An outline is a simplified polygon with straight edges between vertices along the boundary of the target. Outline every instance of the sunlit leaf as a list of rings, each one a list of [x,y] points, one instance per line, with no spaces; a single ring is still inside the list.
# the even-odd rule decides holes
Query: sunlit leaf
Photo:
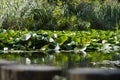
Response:
[[[62,36],[56,39],[57,44],[58,42],[61,46],[68,38],[67,36]]]
[[[31,34],[30,33],[26,33],[28,34],[25,34],[21,36],[21,40],[26,41],[31,38]]]

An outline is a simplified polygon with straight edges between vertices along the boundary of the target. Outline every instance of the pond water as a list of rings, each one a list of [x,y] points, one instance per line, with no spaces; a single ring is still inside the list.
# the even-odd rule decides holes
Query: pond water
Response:
[[[57,52],[57,53],[53,51],[48,52],[38,51],[39,52],[35,51],[16,51],[10,52],[11,51],[7,52],[1,52],[0,55],[0,59],[5,59],[11,61],[16,61],[20,64],[40,64],[51,65],[56,66],[69,68],[84,67],[93,67],[110,68],[116,68],[114,64],[115,64],[119,65],[120,63],[120,56],[118,52],[111,53],[107,53],[106,55],[106,53],[98,52],[82,52],[76,53],[72,51],[65,51]]]

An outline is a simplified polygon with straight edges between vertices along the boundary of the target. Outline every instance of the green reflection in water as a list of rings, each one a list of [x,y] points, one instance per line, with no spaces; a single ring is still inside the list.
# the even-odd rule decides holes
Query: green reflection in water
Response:
[[[63,51],[58,53],[50,52],[31,52],[31,53],[26,52],[22,53],[24,52],[20,53],[0,53],[0,59],[12,60],[16,61],[21,64],[40,64],[51,65],[58,66],[62,67],[60,66],[64,67],[64,66],[68,68],[81,67],[114,67],[114,64],[120,64],[120,54],[117,52],[106,53],[98,52],[86,52],[86,53],[84,56],[82,52],[74,53],[74,51]]]

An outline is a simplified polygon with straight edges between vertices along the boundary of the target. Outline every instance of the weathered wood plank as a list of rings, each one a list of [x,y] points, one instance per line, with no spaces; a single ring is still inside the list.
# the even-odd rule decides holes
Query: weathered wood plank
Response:
[[[4,65],[10,65],[13,64],[11,65],[15,64],[19,64],[15,61],[10,61],[2,59],[1,61],[0,59],[0,67]]]
[[[3,66],[2,69],[2,80],[52,80],[52,78],[56,75],[61,75],[62,72],[60,68],[55,67],[51,66],[39,65],[14,65],[12,66]]]
[[[93,68],[78,68],[76,69],[72,69],[68,71],[68,80],[120,80],[120,70],[118,69],[103,69],[97,68],[99,69]]]
[[[19,64],[17,62],[13,61],[1,60],[0,61],[0,80],[2,80],[1,77],[2,76],[1,73],[1,68],[2,66],[6,66],[10,65]]]

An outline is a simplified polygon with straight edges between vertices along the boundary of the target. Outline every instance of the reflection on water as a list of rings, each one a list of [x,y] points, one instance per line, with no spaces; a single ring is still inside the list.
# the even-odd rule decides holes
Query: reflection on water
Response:
[[[81,52],[77,53],[73,52],[75,51],[63,51],[58,53],[38,52],[23,52],[15,53],[17,52],[13,53],[12,52],[6,53],[1,53],[0,55],[0,59],[13,60],[19,62],[21,64],[44,64],[57,66],[61,66],[65,68],[69,68],[82,67],[98,67],[105,68],[103,67],[109,68],[114,67],[114,64],[118,64],[119,66],[120,62],[120,55],[117,51],[117,53],[109,53],[105,54],[107,53],[97,52],[86,52],[86,55],[83,55]]]

